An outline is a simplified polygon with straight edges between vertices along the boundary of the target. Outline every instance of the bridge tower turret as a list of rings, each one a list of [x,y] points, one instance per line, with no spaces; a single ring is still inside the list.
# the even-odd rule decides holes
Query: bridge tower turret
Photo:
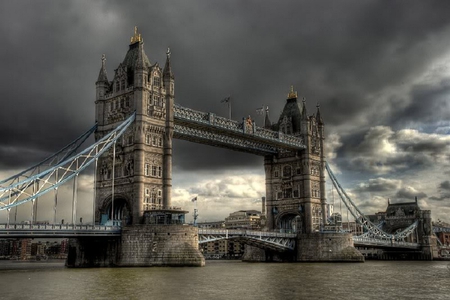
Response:
[[[111,150],[99,159],[96,177],[96,222],[103,222],[109,219],[119,219],[128,224],[149,223],[155,222],[162,223],[170,222],[174,218],[178,221],[184,221],[184,212],[180,210],[175,211],[171,205],[171,180],[173,115],[174,79],[170,63],[170,53],[168,53],[164,72],[158,63],[151,64],[144,50],[144,42],[136,27],[127,54],[115,71],[114,80],[107,82],[104,59],[97,84],[96,117],[99,124],[95,139],[99,139],[135,111],[136,115],[135,123],[116,144],[115,151]]]
[[[268,229],[304,233],[319,231],[321,225],[325,224],[326,218],[325,175],[325,160],[323,148],[324,142],[324,124],[318,107],[316,114],[311,116],[307,115],[306,103],[304,99],[300,105],[297,100],[297,94],[291,86],[285,105],[278,122],[272,126],[272,130],[278,130],[281,134],[288,134],[301,137],[305,143],[306,149],[298,151],[285,151],[278,154],[265,157],[267,223]]]

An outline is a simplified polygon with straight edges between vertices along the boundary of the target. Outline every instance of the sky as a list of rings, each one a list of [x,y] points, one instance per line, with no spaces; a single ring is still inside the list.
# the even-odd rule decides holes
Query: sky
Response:
[[[421,209],[431,209],[434,220],[450,221],[450,113],[448,97],[450,93],[450,2],[446,1],[264,1],[183,1],[12,1],[0,0],[0,102],[0,178],[13,174],[52,154],[80,135],[94,124],[95,83],[101,66],[102,53],[106,55],[106,67],[110,81],[125,56],[135,25],[142,35],[146,54],[152,63],[164,64],[166,49],[170,46],[172,67],[175,77],[175,102],[183,106],[227,116],[227,106],[219,101],[231,95],[233,120],[250,115],[261,123],[255,109],[268,105],[271,122],[277,122],[291,85],[306,102],[311,115],[319,103],[325,126],[327,159],[344,188],[365,214],[372,214],[386,209],[388,198],[392,203],[418,200]],[[261,197],[265,195],[263,157],[181,141],[174,141],[173,203],[189,211],[188,220],[192,219],[194,204],[189,199],[198,196],[199,221],[221,220],[231,212],[242,209],[261,209]],[[92,209],[92,176],[86,174],[80,179],[78,214],[89,220]],[[42,200],[38,212],[39,218],[53,219],[50,206]],[[327,181],[328,201],[339,207],[337,196]],[[58,218],[70,218],[70,204],[58,208]],[[31,208],[19,208],[19,215],[26,220]],[[5,219],[5,212],[0,212],[0,219]]]

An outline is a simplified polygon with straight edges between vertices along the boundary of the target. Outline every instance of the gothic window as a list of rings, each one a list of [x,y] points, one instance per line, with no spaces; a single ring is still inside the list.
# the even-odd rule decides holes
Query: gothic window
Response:
[[[158,168],[158,177],[161,178],[162,176],[162,168],[160,165]]]
[[[125,80],[122,80],[121,83],[121,90],[125,90]]]
[[[149,196],[150,195],[150,191],[149,188],[145,188],[145,196]]]
[[[120,107],[123,108],[125,107],[125,101],[122,97],[122,99],[120,99]]]
[[[284,198],[292,198],[292,188],[286,188],[288,189],[284,189]]]
[[[282,199],[282,192],[280,191],[278,192],[277,193],[277,199]]]
[[[127,96],[126,101],[126,107],[130,107],[130,100]]]
[[[162,147],[162,138],[160,137],[158,141],[158,146],[161,147]]]
[[[278,171],[275,171],[274,173],[274,177],[278,178],[279,176],[279,175]]]
[[[161,82],[160,77],[156,76],[155,76],[153,80],[153,85],[157,87],[159,87]]]
[[[152,190],[151,197],[151,201],[153,204],[156,203],[156,191]]]
[[[156,136],[153,136],[152,139],[152,145],[155,146],[157,145],[157,141]]]
[[[151,176],[156,177],[157,171],[157,167],[156,166],[152,166],[152,168],[151,173],[152,171]]]
[[[294,190],[293,193],[293,197],[295,198],[299,198],[299,190]]]
[[[120,88],[120,83],[118,82],[116,82],[116,92],[119,92]]]
[[[284,166],[283,171],[283,177],[290,177],[291,175],[291,167],[289,166]]]
[[[297,168],[296,171],[297,175],[301,175],[301,168]]]
[[[150,141],[151,137],[148,133],[145,137],[145,142],[146,144],[150,144]]]
[[[144,174],[145,176],[149,176],[150,174],[150,166],[149,164],[145,164],[144,167]]]

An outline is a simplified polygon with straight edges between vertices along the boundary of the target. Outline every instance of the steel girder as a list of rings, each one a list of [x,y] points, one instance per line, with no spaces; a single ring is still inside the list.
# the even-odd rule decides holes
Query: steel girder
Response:
[[[290,150],[301,150],[306,148],[303,140],[299,137],[283,134],[283,133],[256,126],[252,120],[240,122],[218,116],[212,113],[201,112],[174,104],[174,137],[205,144],[227,148],[234,150],[253,153],[258,155],[277,154],[281,149]]]
[[[415,249],[419,249],[421,244],[392,240],[390,241],[373,238],[358,236],[354,236],[353,239],[355,245],[360,246],[376,246],[385,247],[400,248]]]
[[[359,209],[354,203],[339,183],[336,178],[327,162],[326,164],[326,169],[334,187],[335,187],[341,199],[354,218],[357,223],[363,226],[369,232],[371,237],[381,240],[389,241],[393,240],[398,241],[402,241],[416,229],[418,223],[417,221],[401,232],[394,234],[386,233],[380,228],[369,220]]]
[[[295,244],[296,234],[280,233],[274,232],[243,230],[221,230],[199,229],[199,244],[226,239],[236,239],[259,248],[275,250],[279,251],[294,250]]]
[[[133,122],[135,118],[135,112],[130,117],[97,142],[79,153],[68,158],[54,166],[37,174],[14,183],[6,187],[0,187],[0,210],[10,209],[14,207],[33,200],[46,193],[55,190],[61,185],[78,175],[84,169],[99,158],[103,153],[109,149]]]

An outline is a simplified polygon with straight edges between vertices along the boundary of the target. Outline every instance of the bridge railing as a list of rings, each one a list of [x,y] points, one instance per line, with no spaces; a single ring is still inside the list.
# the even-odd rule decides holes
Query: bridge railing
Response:
[[[381,245],[395,247],[418,248],[419,248],[421,244],[393,240],[389,241],[372,238],[370,238],[354,236],[353,239],[354,242],[359,244],[370,245]]]
[[[240,122],[215,115],[214,113],[204,112],[198,111],[175,104],[174,107],[174,117],[183,120],[188,120],[197,123],[208,125],[238,133],[244,133],[268,140],[299,148],[305,148],[304,142],[300,137],[283,134],[282,132],[272,130],[256,126],[253,121],[249,125],[244,122]]]
[[[295,238],[297,235],[294,233],[284,233],[265,231],[242,230],[232,230],[234,229],[227,230],[207,229],[203,229],[199,228],[198,230],[199,234],[208,234],[213,235],[211,234],[222,235],[229,235],[236,236],[240,235],[245,236],[253,236],[270,237],[291,238]]]
[[[120,230],[119,226],[95,225],[90,225],[58,224],[0,224],[0,231],[27,231],[31,230],[36,231],[36,230],[49,231],[84,231],[84,230],[88,231],[93,230],[98,231],[102,230],[107,231],[115,231]]]

